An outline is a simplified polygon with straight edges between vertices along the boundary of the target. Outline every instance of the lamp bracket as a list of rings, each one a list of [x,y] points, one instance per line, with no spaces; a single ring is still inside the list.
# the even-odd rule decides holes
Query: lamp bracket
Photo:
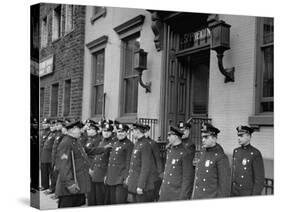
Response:
[[[139,74],[138,80],[140,85],[144,88],[145,88],[146,92],[147,93],[151,93],[151,82],[144,83],[142,80],[142,74],[143,70],[141,70],[138,72]]]
[[[223,52],[217,52],[218,64],[220,72],[225,76],[225,81],[224,81],[225,83],[230,82],[234,82],[234,75],[235,69],[234,67],[228,68],[224,68],[223,63]]]

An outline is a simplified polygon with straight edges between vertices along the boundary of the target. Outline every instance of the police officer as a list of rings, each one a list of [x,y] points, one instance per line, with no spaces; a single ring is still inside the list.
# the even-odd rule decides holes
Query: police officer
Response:
[[[188,122],[180,122],[178,126],[183,133],[182,140],[183,145],[192,152],[194,158],[195,150],[196,150],[194,142],[192,141],[190,136],[191,130],[192,125],[191,125],[190,121]]]
[[[190,150],[186,149],[182,141],[183,132],[178,128],[171,126],[168,135],[168,139],[171,146],[167,153],[166,165],[165,166],[164,176],[160,191],[160,196],[159,201],[185,200],[190,199],[192,191],[194,176],[194,170],[192,162],[193,158]]]
[[[94,193],[95,193],[95,198],[93,201],[93,205],[102,205],[106,203],[106,191],[105,180],[107,169],[109,158],[110,151],[111,147],[115,141],[112,134],[113,128],[113,126],[107,123],[104,126],[102,133],[103,138],[98,147],[101,147],[98,149],[103,149],[103,151],[98,151],[98,153],[93,153],[96,154],[94,157],[92,169],[91,174],[93,184],[92,188]]]
[[[59,145],[58,149],[59,165],[58,163],[59,173],[58,178],[56,186],[56,194],[59,198],[58,203],[59,208],[65,207],[69,207],[80,206],[85,204],[85,194],[90,191],[90,178],[88,172],[89,166],[89,162],[86,154],[81,143],[80,144],[79,138],[81,135],[80,129],[83,126],[80,121],[76,121],[67,125],[68,133],[63,138],[63,139]]]
[[[92,173],[93,175],[93,170],[90,168],[94,166],[94,158],[97,153],[97,147],[98,147],[100,142],[101,142],[102,137],[98,133],[98,126],[96,126],[95,122],[91,122],[91,120],[88,124],[87,133],[87,141],[85,146],[85,150],[89,157],[90,165],[89,173],[91,177]],[[91,180],[91,189],[89,193],[87,195],[88,201],[88,205],[90,206],[95,204],[95,198],[96,200],[94,189],[94,184]]]
[[[145,136],[148,140],[150,145],[151,145],[153,155],[152,168],[153,173],[154,177],[154,187],[153,196],[151,197],[151,201],[158,201],[159,197],[159,192],[161,185],[162,182],[164,169],[160,154],[160,150],[159,147],[156,142],[151,138],[150,137],[150,127],[149,125],[145,125]]]
[[[264,185],[264,168],[263,159],[261,154],[259,150],[254,147],[250,144],[252,136],[253,131],[254,131],[251,127],[247,126],[239,126],[235,129],[237,130],[238,140],[240,147],[236,148],[233,153],[232,168],[232,185],[231,196],[241,196],[260,195],[263,189]]]
[[[219,197],[227,197],[230,195],[231,175],[230,167],[228,158],[225,154],[223,149],[217,142],[217,135],[221,131],[210,124],[206,123],[207,124],[203,124],[201,131],[202,139],[202,144],[203,150],[200,154],[198,162],[196,166],[195,178],[193,190],[192,199],[216,198]]]
[[[56,165],[57,159],[57,150],[58,146],[62,140],[63,136],[61,129],[62,131],[63,120],[61,119],[57,119],[54,127],[55,129],[54,141],[52,149],[51,158],[51,184],[50,189],[45,193],[50,194],[51,194],[55,192],[56,183],[58,174],[57,163]]]
[[[40,190],[45,190],[49,189],[50,184],[51,170],[51,158],[53,144],[55,139],[55,132],[56,134],[55,127],[55,120],[52,120],[51,123],[50,128],[50,132],[46,138],[42,140],[44,141],[42,142],[41,159],[41,183],[42,189]]]
[[[144,137],[145,131],[145,126],[138,123],[134,123],[133,126],[134,127],[133,132],[133,136],[137,142],[134,145],[134,147],[131,158],[129,173],[126,183],[128,186],[128,190],[132,195],[132,202],[147,202],[151,201],[151,196],[153,195],[154,183],[154,176],[152,170],[152,165],[151,161],[153,161],[152,149],[148,139]]]
[[[134,144],[127,138],[127,132],[130,128],[126,125],[121,123],[116,127],[117,137],[118,140],[113,144],[109,159],[106,178],[106,183],[108,186],[109,199],[108,204],[115,204],[126,203],[127,199],[128,191],[124,186],[124,182],[127,178],[129,169],[131,156]]]

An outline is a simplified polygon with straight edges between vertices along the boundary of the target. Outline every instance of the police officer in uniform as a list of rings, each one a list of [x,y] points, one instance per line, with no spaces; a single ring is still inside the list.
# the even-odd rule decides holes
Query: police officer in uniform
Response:
[[[46,138],[45,138],[41,144],[42,145],[41,156],[41,183],[42,189],[40,190],[44,190],[49,189],[50,183],[51,171],[51,159],[52,149],[55,138],[56,131],[55,130],[55,122],[53,119],[50,126],[50,132]]]
[[[164,169],[160,155],[160,151],[159,147],[156,142],[151,138],[150,137],[150,127],[149,125],[145,125],[145,137],[149,140],[149,144],[151,145],[153,155],[152,168],[154,176],[154,187],[153,196],[151,197],[151,201],[158,201],[159,197],[159,192],[161,185],[163,177],[163,173]]]
[[[239,126],[235,129],[237,130],[238,140],[240,147],[236,148],[233,153],[232,168],[232,183],[231,196],[240,196],[261,195],[264,185],[264,168],[263,159],[261,154],[259,150],[254,147],[250,144],[252,136],[253,131],[254,131],[251,127],[247,126]]]
[[[182,140],[183,145],[192,152],[194,158],[195,150],[196,150],[194,142],[192,141],[190,136],[192,124],[191,126],[190,122],[180,122],[178,126],[183,133]]]
[[[110,151],[112,146],[115,141],[112,134],[113,128],[113,126],[107,123],[104,126],[102,133],[103,138],[98,147],[99,147],[98,152],[94,151],[95,157],[94,155],[93,165],[91,169],[91,176],[93,184],[92,187],[94,194],[95,198],[93,201],[93,205],[102,205],[106,203],[107,203],[106,195],[106,191],[105,180],[108,164]],[[100,149],[104,149],[101,151],[100,153]]]
[[[133,135],[136,140],[132,154],[131,159],[129,173],[126,183],[128,186],[128,191],[132,196],[132,202],[147,202],[151,201],[151,196],[153,195],[154,183],[154,176],[152,170],[152,165],[151,161],[153,161],[153,155],[151,146],[148,139],[144,137],[145,131],[145,126],[139,123],[134,123],[133,126],[134,127],[133,131]]]
[[[134,144],[127,138],[127,132],[130,128],[126,125],[120,123],[116,128],[117,136],[116,134],[118,140],[113,144],[109,159],[106,178],[106,185],[108,185],[108,189],[109,199],[108,204],[115,204],[126,203],[127,201],[128,190],[124,186],[125,181],[128,175],[130,163],[131,156]]]
[[[91,169],[94,165],[94,159],[95,155],[99,152],[97,150],[102,138],[100,134],[98,134],[98,126],[96,126],[95,122],[91,122],[91,120],[88,124],[87,133],[87,141],[85,146],[85,150],[88,155],[90,163],[90,167],[89,171],[90,177],[93,173],[93,170]],[[96,200],[94,189],[94,184],[91,180],[91,189],[89,193],[87,195],[88,201],[88,205],[90,206],[95,204],[95,198]],[[100,153],[103,152],[103,147],[101,151],[100,149]]]
[[[223,148],[217,143],[217,135],[221,131],[210,124],[206,123],[207,124],[203,124],[201,131],[202,139],[202,147],[204,148],[200,155],[196,168],[194,184],[193,189],[192,199],[218,198],[223,197],[227,197],[230,195],[231,183],[231,173],[230,168],[229,161],[227,157],[224,152]]]
[[[47,194],[51,194],[55,192],[56,183],[58,174],[57,163],[57,150],[60,143],[61,142],[64,135],[61,130],[62,130],[63,120],[61,119],[57,119],[56,121],[55,128],[56,132],[54,136],[55,138],[52,149],[51,159],[52,157],[51,166],[51,184],[50,188],[47,192]]]
[[[81,135],[80,129],[83,126],[80,121],[76,121],[66,126],[68,130],[67,135],[64,136],[63,139],[59,145],[58,149],[59,165],[58,163],[59,173],[58,178],[56,186],[56,194],[59,198],[58,203],[58,208],[68,207],[81,206],[85,204],[85,194],[90,191],[90,178],[88,173],[89,167],[89,162],[86,154],[82,145],[79,140],[79,138]]]
[[[194,170],[192,162],[193,158],[191,151],[186,148],[182,141],[183,132],[178,128],[171,126],[168,135],[168,139],[171,146],[167,152],[167,156],[163,180],[160,191],[160,196],[159,201],[185,200],[190,199],[192,192],[193,183],[194,177]]]

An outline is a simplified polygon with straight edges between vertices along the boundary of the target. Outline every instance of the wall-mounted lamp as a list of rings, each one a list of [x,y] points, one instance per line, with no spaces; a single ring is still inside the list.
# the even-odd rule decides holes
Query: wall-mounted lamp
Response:
[[[230,82],[234,82],[234,75],[235,69],[234,67],[225,69],[223,66],[223,54],[226,50],[230,49],[230,25],[225,23],[226,22],[219,20],[221,21],[216,21],[209,24],[209,28],[211,32],[211,49],[216,51],[217,52],[218,64],[220,72],[225,76],[225,83]]]
[[[146,52],[142,49],[138,49],[140,50],[135,51],[134,56],[134,69],[138,72],[139,76],[138,80],[140,84],[144,89],[145,87],[146,93],[150,93],[151,91],[151,82],[145,83],[142,80],[142,75],[143,71],[147,69],[147,52]]]

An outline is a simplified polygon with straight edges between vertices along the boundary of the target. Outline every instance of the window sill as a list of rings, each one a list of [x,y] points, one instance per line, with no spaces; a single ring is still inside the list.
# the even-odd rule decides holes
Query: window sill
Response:
[[[57,42],[62,38],[60,37],[58,38],[57,38],[53,40],[52,39],[52,44],[56,43]]]
[[[137,116],[135,115],[125,115],[127,116],[123,115],[125,116],[120,117],[119,116],[116,120],[122,123],[135,123],[137,120]]]
[[[74,31],[74,28],[69,31],[67,33],[66,31],[63,37],[65,37],[70,34]]]
[[[260,115],[254,115],[249,117],[248,120],[249,125],[254,126],[273,126],[274,124],[273,114],[262,114]]]
[[[103,9],[103,10],[93,16],[92,17],[90,21],[91,21],[91,24],[94,24],[96,20],[97,20],[102,17],[105,17],[106,15],[106,8]]]

